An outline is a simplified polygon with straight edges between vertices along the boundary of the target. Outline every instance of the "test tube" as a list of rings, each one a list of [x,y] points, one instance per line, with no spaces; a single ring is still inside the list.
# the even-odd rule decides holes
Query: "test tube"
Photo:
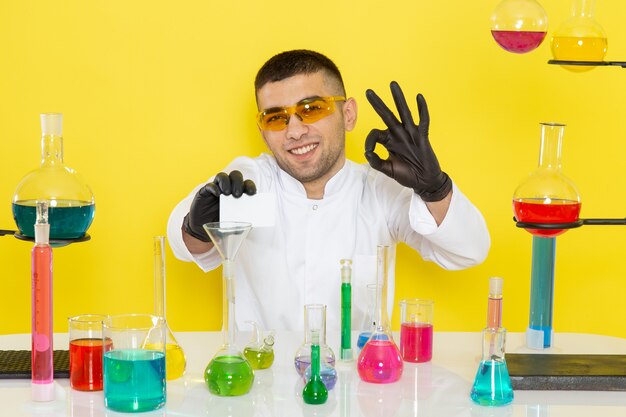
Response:
[[[342,282],[341,287],[341,346],[340,359],[343,361],[353,361],[353,352],[351,346],[351,271],[351,259],[341,259],[341,278]]]
[[[32,340],[31,363],[31,392],[33,401],[51,401],[55,400],[53,377],[53,340],[52,299],[52,249],[49,243],[50,226],[48,222],[48,201],[36,201],[37,219],[34,226],[35,232],[35,245],[32,250]]]

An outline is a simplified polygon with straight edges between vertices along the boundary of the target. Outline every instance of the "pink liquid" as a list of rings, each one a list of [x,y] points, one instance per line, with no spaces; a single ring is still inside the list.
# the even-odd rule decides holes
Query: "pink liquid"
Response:
[[[32,250],[32,354],[31,358],[32,368],[32,382],[36,384],[47,384],[53,382],[53,353],[52,336],[53,332],[52,321],[52,250],[50,246],[36,244]]]
[[[570,200],[552,200],[552,204],[543,204],[543,200],[529,199],[519,199],[513,201],[513,207],[516,219],[521,222],[538,223],[566,223],[578,221],[581,208],[581,203]],[[525,229],[532,234],[541,237],[554,237],[564,233],[567,229]]]
[[[488,300],[487,326],[487,327],[492,328],[497,328],[501,327],[502,305],[502,298],[493,298],[489,297]]]
[[[361,379],[366,382],[377,383],[390,383],[399,380],[403,371],[403,363],[398,349],[394,342],[389,340],[369,340],[359,355],[358,362],[358,372]]]
[[[537,48],[542,42],[546,35],[546,32],[528,31],[498,31],[492,30],[491,33],[496,42],[504,49],[509,52],[516,53],[527,53]]]
[[[427,362],[432,359],[433,325],[426,323],[404,323],[401,325],[400,348],[401,354],[403,359],[408,362]]]

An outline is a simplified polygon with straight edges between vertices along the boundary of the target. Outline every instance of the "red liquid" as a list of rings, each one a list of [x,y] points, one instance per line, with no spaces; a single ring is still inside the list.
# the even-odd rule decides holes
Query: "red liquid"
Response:
[[[77,339],[70,342],[70,361],[69,365],[70,375],[70,383],[72,388],[83,391],[95,391],[103,389],[102,362],[103,364],[103,344],[102,339]],[[106,351],[110,350],[110,345],[108,342]]]
[[[379,383],[383,384],[394,382],[400,379],[403,371],[403,363],[397,347],[393,341],[385,340],[369,340],[359,355],[357,369],[360,377],[364,382]]]
[[[542,42],[547,32],[527,31],[498,31],[492,30],[491,33],[496,42],[504,49],[509,52],[516,53],[525,53],[536,49]]]
[[[401,355],[405,362],[429,362],[432,358],[433,325],[426,323],[404,323],[401,325],[400,346]]]
[[[581,208],[581,203],[570,200],[552,200],[551,204],[543,204],[543,200],[533,199],[519,199],[513,201],[513,209],[517,220],[521,222],[538,223],[569,223],[578,221]],[[554,237],[564,233],[567,229],[525,229],[532,234],[541,237]]]

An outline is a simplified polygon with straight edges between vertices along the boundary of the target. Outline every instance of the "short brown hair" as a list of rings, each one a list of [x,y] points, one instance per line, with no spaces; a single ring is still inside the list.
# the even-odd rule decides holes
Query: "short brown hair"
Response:
[[[266,83],[275,82],[300,74],[312,74],[321,71],[326,72],[329,76],[337,81],[341,89],[341,93],[345,96],[345,89],[342,77],[338,68],[331,59],[317,52],[309,50],[300,49],[282,52],[270,58],[259,70],[255,79],[255,93],[259,91]]]

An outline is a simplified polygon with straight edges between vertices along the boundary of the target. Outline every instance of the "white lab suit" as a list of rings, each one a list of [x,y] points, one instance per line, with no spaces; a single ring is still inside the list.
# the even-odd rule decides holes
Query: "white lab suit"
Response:
[[[391,245],[394,255],[396,242],[404,242],[419,252],[424,259],[432,261],[446,269],[461,269],[478,264],[486,258],[491,243],[483,216],[454,184],[451,203],[444,221],[438,226],[423,201],[410,189],[366,165],[360,165],[348,160],[344,166],[326,185],[323,200],[309,200],[301,183],[279,168],[273,156],[263,154],[257,158],[241,157],[233,161],[224,171],[241,170],[245,179],[254,180],[258,192],[270,192],[276,195],[276,225],[270,228],[253,228],[239,250],[236,265],[236,319],[238,328],[246,329],[245,321],[256,320],[264,329],[303,330],[303,305],[313,303],[327,304],[327,329],[340,329],[340,259],[353,260],[352,291],[352,325],[355,330],[362,328],[367,306],[366,284],[376,283],[376,262],[377,244]],[[168,239],[175,256],[183,261],[195,261],[204,272],[217,268],[222,261],[215,248],[205,254],[192,256],[182,241],[181,226],[196,193],[205,183],[199,185],[175,207],[168,221]],[[389,276],[389,309],[391,313],[394,291],[394,271]]]

